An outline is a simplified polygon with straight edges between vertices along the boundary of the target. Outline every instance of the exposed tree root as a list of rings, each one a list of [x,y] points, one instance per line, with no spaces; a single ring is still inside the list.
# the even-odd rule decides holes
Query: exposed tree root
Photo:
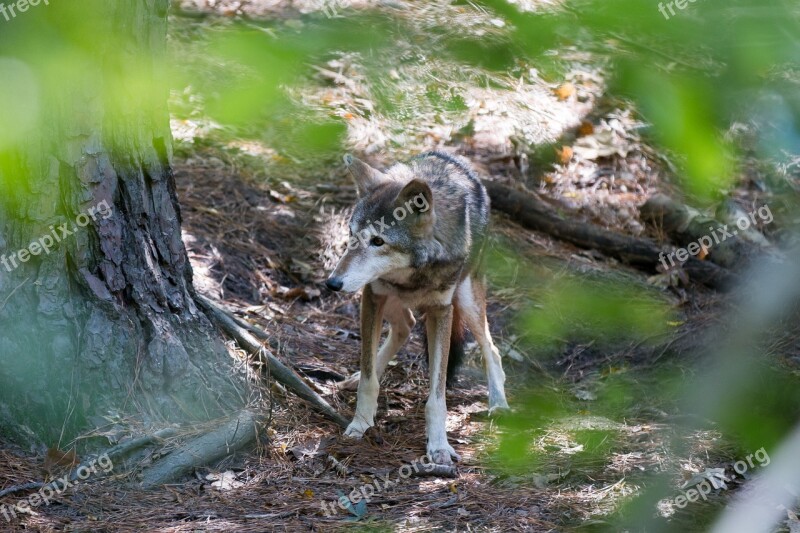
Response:
[[[290,390],[317,408],[322,414],[342,427],[348,426],[348,421],[340,414],[324,399],[318,394],[299,376],[280,361],[247,330],[252,331],[256,329],[252,325],[246,329],[238,324],[235,318],[217,307],[206,298],[199,296],[198,301],[205,310],[212,321],[243,348],[259,357],[260,361],[268,366],[271,376]],[[261,338],[268,338],[267,334],[260,331],[257,335]]]
[[[586,249],[595,249],[605,254],[637,268],[653,272],[661,262],[662,248],[649,240],[622,235],[588,224],[565,218],[549,205],[532,193],[519,191],[495,182],[484,181],[492,203],[492,207],[507,214],[516,222],[529,229],[546,233],[556,238]],[[693,280],[716,289],[727,289],[734,286],[737,276],[729,270],[712,263],[691,257],[681,266]]]
[[[156,444],[162,440],[174,436],[178,431],[173,428],[167,428],[157,432],[152,435],[137,438],[118,445],[97,456],[98,457],[108,457],[112,465],[137,450],[152,444]],[[12,486],[0,491],[0,498],[10,494],[32,490],[42,489],[48,486],[55,492],[58,491],[59,480],[50,483],[36,482]],[[74,482],[79,478],[78,473],[83,468],[91,470],[97,458],[88,461],[84,461],[73,470],[69,476],[69,481]]]
[[[142,475],[141,487],[146,489],[161,486],[189,473],[193,468],[217,461],[255,442],[257,435],[256,425],[261,417],[250,410],[244,409],[236,417],[225,423],[215,430],[182,444],[180,449],[173,452],[144,471]]]
[[[144,447],[158,443],[162,440],[174,436],[178,433],[177,429],[171,428],[167,428],[156,432],[152,435],[140,437],[120,444],[110,449],[102,455],[107,455],[113,461],[117,461]]]

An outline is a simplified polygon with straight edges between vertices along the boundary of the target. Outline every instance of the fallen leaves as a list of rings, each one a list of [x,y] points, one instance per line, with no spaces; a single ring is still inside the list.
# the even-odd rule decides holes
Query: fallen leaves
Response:
[[[593,134],[584,136],[578,139],[573,147],[575,155],[583,159],[594,160],[603,157],[610,157],[616,155],[622,157],[626,157],[631,149],[630,142],[625,138],[609,127],[605,127],[600,129],[595,130]]]

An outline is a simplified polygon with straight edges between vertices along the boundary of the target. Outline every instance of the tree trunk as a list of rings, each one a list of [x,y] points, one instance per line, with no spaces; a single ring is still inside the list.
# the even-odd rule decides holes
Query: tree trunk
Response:
[[[0,80],[11,85],[0,113],[0,432],[22,443],[65,444],[83,430],[132,413],[150,423],[205,420],[239,409],[247,402],[244,375],[233,370],[232,361],[218,335],[194,301],[191,269],[181,237],[180,214],[171,167],[171,137],[166,103],[168,95],[161,63],[165,55],[168,0],[75,0],[47,3],[43,1],[6,21],[0,16]]]

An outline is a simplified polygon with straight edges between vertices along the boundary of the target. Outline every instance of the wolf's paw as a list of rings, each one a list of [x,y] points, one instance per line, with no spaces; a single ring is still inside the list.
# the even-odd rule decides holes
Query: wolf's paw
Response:
[[[455,451],[453,447],[446,443],[444,446],[437,446],[436,449],[428,449],[428,456],[433,463],[441,465],[451,465],[454,461],[458,462],[462,459]]]
[[[341,381],[334,384],[335,388],[339,390],[344,390],[353,391],[357,390],[360,378],[360,371],[353,374],[349,377]]]
[[[352,438],[361,439],[365,433],[373,424],[370,423],[364,420],[354,420],[350,424],[345,431],[344,435]]]

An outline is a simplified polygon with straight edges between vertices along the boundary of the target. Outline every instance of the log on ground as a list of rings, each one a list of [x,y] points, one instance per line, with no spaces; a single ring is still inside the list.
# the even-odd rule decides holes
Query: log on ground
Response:
[[[637,238],[615,233],[593,225],[563,217],[553,208],[533,193],[516,190],[502,184],[485,180],[484,183],[490,196],[493,208],[507,214],[516,222],[529,229],[542,232],[561,240],[586,249],[593,249],[635,267],[653,273],[661,262],[663,249],[651,240]],[[712,263],[703,261],[690,257],[682,266],[684,270],[694,281],[718,289],[728,289],[735,285],[736,275],[729,270]]]

